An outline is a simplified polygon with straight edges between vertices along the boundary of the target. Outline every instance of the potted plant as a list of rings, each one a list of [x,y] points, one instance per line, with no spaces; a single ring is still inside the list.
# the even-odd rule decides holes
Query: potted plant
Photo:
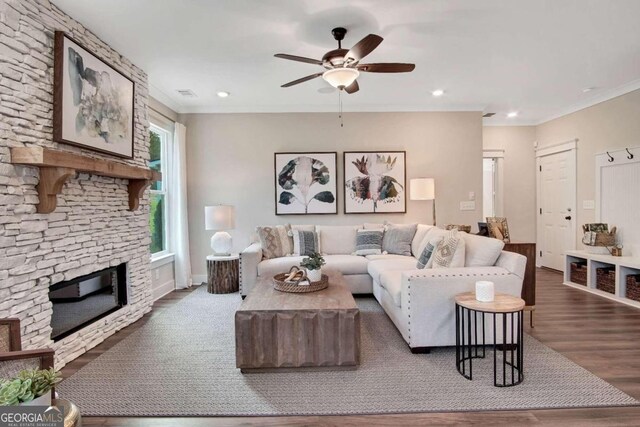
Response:
[[[307,277],[310,282],[317,282],[321,280],[322,274],[321,268],[326,262],[320,253],[315,252],[307,257],[303,258],[303,259],[300,265],[307,270]]]
[[[52,368],[45,370],[36,369],[28,370],[21,370],[17,377],[7,380],[0,381],[0,406],[18,405],[33,406],[37,405],[44,406],[51,406],[51,390],[61,379],[60,375]]]

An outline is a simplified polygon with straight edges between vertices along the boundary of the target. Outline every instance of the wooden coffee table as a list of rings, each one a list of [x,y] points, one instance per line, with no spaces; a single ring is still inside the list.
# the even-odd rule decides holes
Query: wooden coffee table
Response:
[[[292,368],[327,367],[356,368],[360,361],[360,312],[340,272],[322,271],[329,276],[329,287],[323,290],[309,293],[288,293],[275,290],[271,278],[265,278],[257,283],[235,314],[236,352],[236,365],[243,372],[271,371]]]

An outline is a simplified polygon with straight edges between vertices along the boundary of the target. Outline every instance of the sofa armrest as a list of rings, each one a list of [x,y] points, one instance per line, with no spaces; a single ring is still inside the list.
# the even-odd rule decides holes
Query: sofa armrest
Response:
[[[240,253],[240,282],[239,286],[240,294],[246,296],[254,286],[257,280],[257,275],[258,265],[262,259],[262,251],[260,243],[253,243]]]
[[[495,266],[504,268],[511,273],[514,274],[524,280],[527,261],[526,257],[520,254],[514,252],[502,251],[501,254],[496,262]]]
[[[443,269],[427,269],[406,271],[402,273],[401,308],[402,312],[407,321],[409,343],[411,347],[452,345],[451,341],[455,342],[455,296],[460,293],[474,291],[476,281],[487,280],[494,282],[496,293],[503,293],[520,297],[522,285],[522,278],[501,267],[470,267]]]

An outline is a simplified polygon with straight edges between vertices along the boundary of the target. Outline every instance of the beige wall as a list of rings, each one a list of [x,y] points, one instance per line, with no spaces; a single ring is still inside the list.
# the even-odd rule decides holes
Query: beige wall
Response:
[[[488,126],[483,128],[483,146],[485,150],[504,150],[503,169],[503,214],[508,220],[511,238],[515,242],[536,242],[536,194],[535,155],[534,143],[536,139],[536,126]]]
[[[235,252],[249,244],[251,234],[256,225],[281,223],[352,224],[387,221],[431,223],[431,202],[407,201],[407,214],[343,215],[342,152],[352,150],[407,150],[407,181],[414,177],[434,177],[436,181],[437,213],[439,224],[452,223],[475,224],[482,216],[482,122],[480,112],[453,113],[346,113],[344,128],[340,127],[337,114],[325,113],[261,114],[197,114],[180,116],[180,120],[187,126],[188,191],[192,269],[195,275],[205,274],[205,257],[210,251],[209,239],[212,233],[204,230],[204,206],[219,203],[234,204],[237,210],[236,229],[232,231]],[[275,216],[274,211],[274,151],[338,151],[338,215],[310,216]],[[476,193],[476,211],[459,211],[459,201],[468,200],[470,190]]]
[[[640,146],[640,89],[624,95],[579,111],[539,125],[536,130],[536,137],[540,148],[578,138],[577,159],[577,243],[580,248],[581,230],[578,225],[595,221],[595,210],[586,210],[582,208],[583,200],[595,200],[595,155],[605,151]]]

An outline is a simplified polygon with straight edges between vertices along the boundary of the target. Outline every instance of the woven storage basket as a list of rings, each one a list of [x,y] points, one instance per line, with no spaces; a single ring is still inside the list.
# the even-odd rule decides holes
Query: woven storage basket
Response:
[[[462,232],[469,233],[471,232],[471,226],[469,225],[462,225],[450,224],[446,226],[446,230],[453,230],[455,229]]]
[[[323,274],[321,280],[317,282],[312,282],[308,285],[298,285],[297,283],[287,282],[283,280],[289,275],[286,273],[276,274],[273,279],[274,283],[274,288],[279,291],[285,292],[296,293],[305,293],[319,291],[327,288],[329,284],[327,275]]]
[[[631,274],[626,276],[626,298],[636,301],[640,302],[640,274]]]
[[[585,286],[587,285],[587,267],[586,262],[572,262],[570,272],[570,281],[577,284]]]
[[[615,294],[615,267],[604,267],[602,268],[596,268],[596,288],[603,291],[613,294]]]

